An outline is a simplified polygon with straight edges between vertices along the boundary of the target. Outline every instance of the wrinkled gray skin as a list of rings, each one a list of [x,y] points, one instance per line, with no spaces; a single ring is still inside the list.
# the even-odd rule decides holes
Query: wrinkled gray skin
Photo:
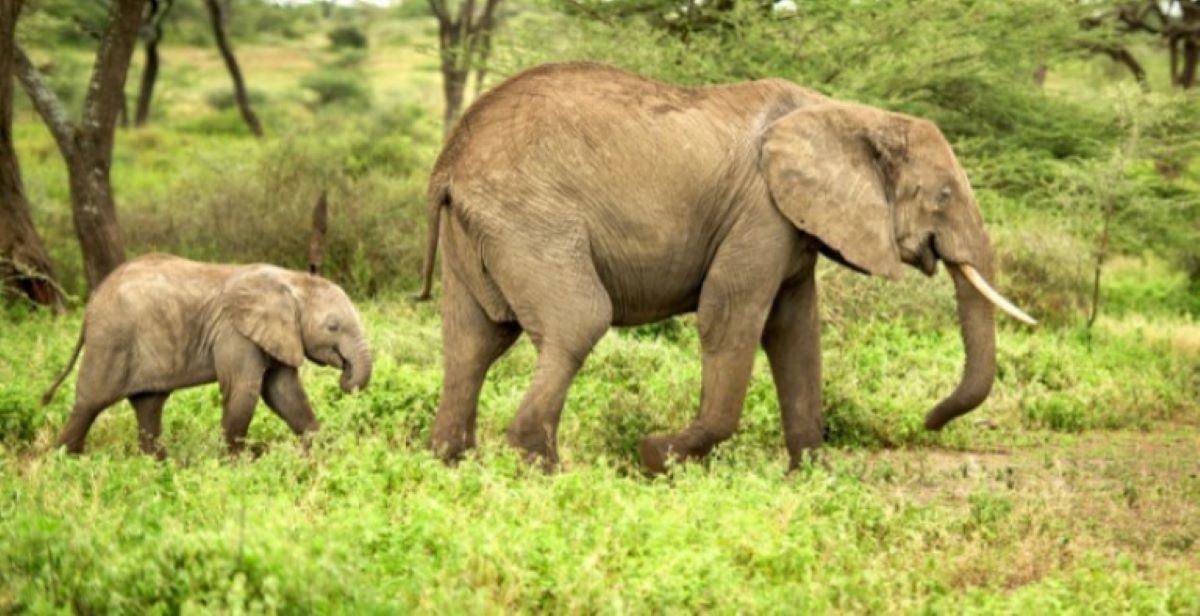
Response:
[[[990,281],[993,255],[968,179],[938,128],[929,121],[832,99],[779,79],[701,88],[672,87],[605,66],[570,64],[541,66],[513,77],[481,97],[457,124],[437,162],[429,187],[430,231],[423,296],[427,297],[440,227],[442,244],[444,384],[432,433],[432,447],[449,461],[474,446],[478,397],[487,369],[525,330],[539,351],[533,382],[506,434],[510,443],[551,467],[556,461],[556,432],[568,386],[590,350],[611,326],[644,324],[695,310],[702,344],[702,392],[698,418],[684,430],[645,438],[638,449],[646,471],[663,472],[669,459],[699,459],[732,434],[738,424],[757,346],[765,348],[777,388],[786,443],[793,466],[822,442],[819,323],[814,267],[819,253],[864,273],[897,278],[906,263],[932,276],[938,262],[971,265]],[[959,387],[930,413],[925,424],[932,430],[979,405],[989,393],[995,374],[993,310],[954,267],[948,267],[955,284],[967,360]]]
[[[128,262],[112,272],[94,292],[86,308],[83,331],[71,362],[43,398],[46,403],[70,370],[84,343],[87,347],[78,374],[75,403],[58,443],[73,453],[81,453],[88,430],[100,411],[126,397],[136,410],[141,450],[163,458],[166,453],[159,443],[162,407],[173,390],[218,381],[223,399],[222,425],[230,452],[237,453],[241,449],[259,397],[300,437],[319,428],[297,372],[304,359],[342,369],[341,388],[348,392],[366,387],[372,372],[372,359],[359,316],[348,297],[337,285],[317,276],[260,264],[239,266],[206,264],[167,255],[147,255]]]

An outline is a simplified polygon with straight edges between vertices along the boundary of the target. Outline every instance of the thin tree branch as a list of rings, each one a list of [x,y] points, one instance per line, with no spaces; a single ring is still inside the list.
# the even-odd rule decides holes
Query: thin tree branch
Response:
[[[42,118],[55,140],[64,158],[70,159],[74,157],[76,150],[74,138],[76,129],[63,105],[45,78],[20,46],[15,44],[15,73],[37,112]]]

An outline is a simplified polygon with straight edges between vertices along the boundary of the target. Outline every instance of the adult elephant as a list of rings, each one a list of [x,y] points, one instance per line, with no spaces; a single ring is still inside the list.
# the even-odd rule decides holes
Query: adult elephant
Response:
[[[954,281],[967,359],[960,385],[928,414],[924,424],[933,431],[984,402],[995,376],[993,301],[1028,319],[987,285],[993,274],[992,251],[968,179],[938,128],[929,121],[829,98],[786,81],[773,79],[713,87],[675,87],[600,64],[559,64],[536,67],[507,80],[478,99],[455,126],[438,158],[429,187],[429,233],[421,297],[429,297],[439,231],[442,235],[444,381],[431,444],[448,461],[474,446],[478,397],[487,369],[525,330],[539,352],[533,381],[506,433],[511,444],[550,466],[556,462],[556,433],[568,386],[592,347],[612,325],[639,325],[695,310],[704,354],[700,415],[683,431],[646,437],[638,449],[645,470],[662,473],[670,459],[700,459],[736,430],[758,345],[765,347],[776,385],[791,466],[822,441],[819,323],[814,270],[819,253],[858,271],[896,279],[906,262],[931,276],[942,259]]]

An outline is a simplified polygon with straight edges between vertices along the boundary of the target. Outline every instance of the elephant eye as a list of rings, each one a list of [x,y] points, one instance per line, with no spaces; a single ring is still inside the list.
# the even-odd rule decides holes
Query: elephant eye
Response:
[[[953,189],[949,186],[945,186],[939,193],[938,198],[939,203],[944,204],[949,201],[953,193]]]
[[[340,330],[340,325],[336,322],[332,322],[326,325],[328,330],[332,332],[336,332]]]

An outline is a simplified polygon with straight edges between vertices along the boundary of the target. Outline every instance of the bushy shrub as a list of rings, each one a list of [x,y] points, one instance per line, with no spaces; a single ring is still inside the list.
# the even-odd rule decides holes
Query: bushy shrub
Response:
[[[326,262],[326,274],[358,295],[386,289],[404,290],[415,287],[425,233],[423,194],[427,171],[436,152],[436,124],[418,107],[398,107],[362,118],[329,113],[314,119],[326,129],[317,135],[295,130],[259,149],[200,151],[190,161],[189,172],[176,175],[164,193],[126,200],[122,220],[127,242],[132,252],[163,250],[206,260],[244,262],[264,261],[301,269],[305,267],[312,209],[322,191],[328,193],[329,211]],[[232,110],[228,121],[245,133]]]
[[[367,47],[368,41],[366,34],[356,26],[347,24],[334,27],[326,33],[332,48],[348,48],[363,49]]]
[[[1080,322],[1086,315],[1090,305],[1094,264],[1094,246],[1057,226],[1051,219],[1043,218],[1041,222],[1014,227],[998,226],[991,233],[997,256],[997,268],[1000,275],[999,284],[1006,296],[1048,325],[1066,325]]]
[[[318,108],[336,104],[351,107],[363,108],[370,105],[370,90],[368,82],[360,75],[348,70],[328,69],[322,69],[304,76],[301,80],[301,87],[311,92],[315,99],[313,105]]]
[[[232,87],[221,87],[207,91],[205,94],[204,99],[208,106],[217,111],[225,111],[236,108],[236,98]],[[260,90],[253,87],[247,87],[247,96],[252,107],[259,107],[265,105],[268,101],[268,96]]]

